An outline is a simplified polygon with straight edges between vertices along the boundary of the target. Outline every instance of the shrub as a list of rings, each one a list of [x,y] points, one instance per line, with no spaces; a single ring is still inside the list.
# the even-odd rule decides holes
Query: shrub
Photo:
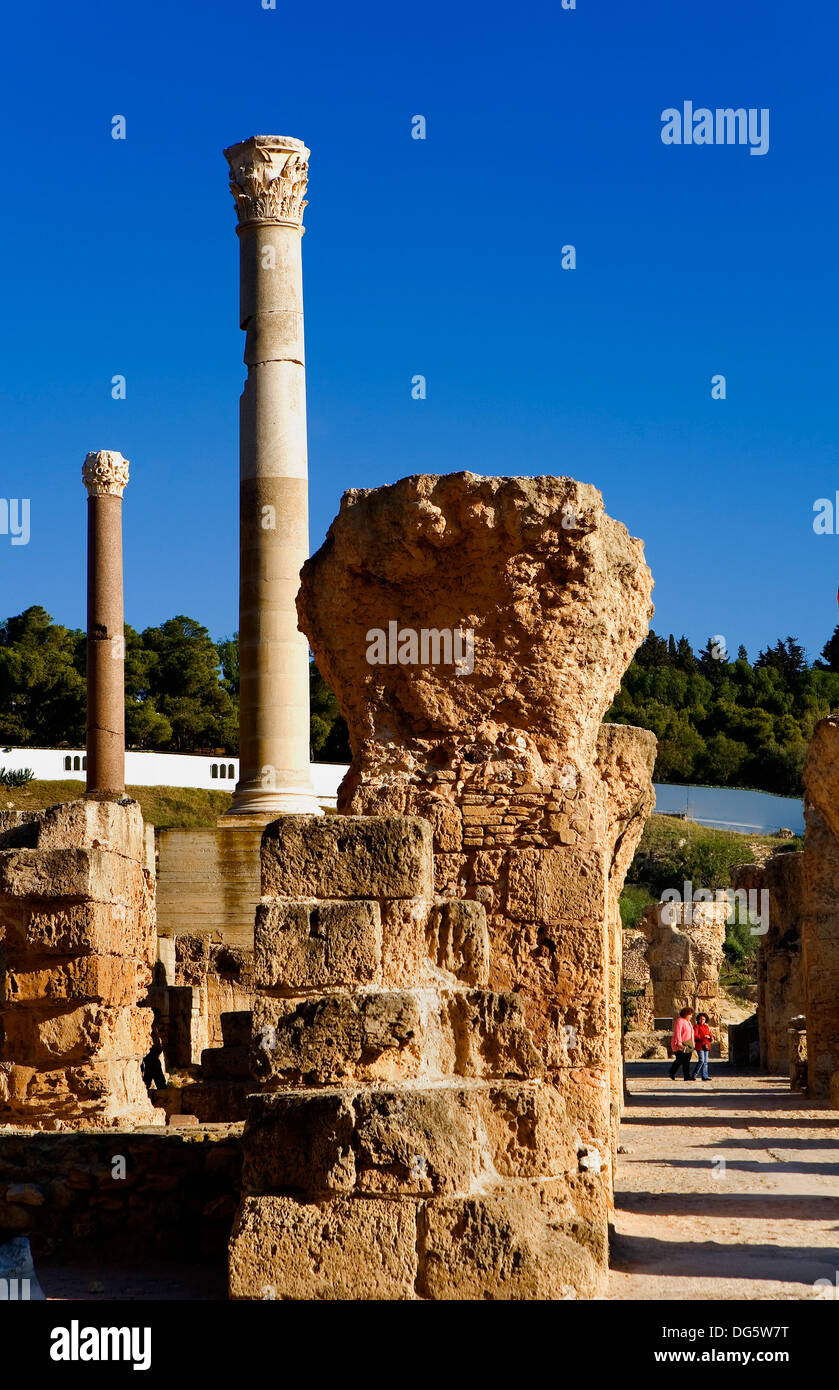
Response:
[[[637,927],[645,907],[656,900],[645,887],[635,884],[627,884],[622,890],[619,901],[619,906],[623,929],[632,929]]]
[[[4,767],[0,767],[0,785],[11,788],[24,786],[33,781],[35,775],[32,769],[8,770]]]

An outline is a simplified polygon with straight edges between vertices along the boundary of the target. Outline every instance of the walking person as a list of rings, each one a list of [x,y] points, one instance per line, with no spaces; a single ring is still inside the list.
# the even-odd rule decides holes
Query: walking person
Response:
[[[677,1072],[682,1067],[682,1079],[688,1081],[692,1079],[689,1068],[693,1050],[694,1029],[690,1021],[694,1010],[688,1008],[683,1008],[674,1022],[673,1033],[671,1039],[671,1049],[674,1055],[672,1065],[669,1072],[670,1079],[675,1081]]]
[[[693,1067],[691,1079],[696,1080],[698,1075],[703,1081],[709,1081],[708,1064],[710,1045],[713,1040],[711,1031],[708,1025],[708,1019],[705,1013],[700,1012],[697,1017],[696,1024],[694,1028],[694,1044],[699,1058]]]

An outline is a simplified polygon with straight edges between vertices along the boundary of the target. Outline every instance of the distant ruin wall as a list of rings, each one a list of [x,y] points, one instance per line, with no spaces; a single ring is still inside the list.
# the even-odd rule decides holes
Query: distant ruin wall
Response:
[[[671,1021],[685,1008],[693,1009],[695,1018],[701,1011],[705,1013],[716,1042],[720,1040],[720,978],[728,908],[726,903],[695,901],[690,904],[664,901],[648,906],[642,915],[640,926],[648,941],[646,957],[649,968],[654,1017]]]
[[[757,973],[758,994],[757,1005],[761,1067],[772,1074],[787,1075],[791,1066],[789,1021],[804,1012],[804,983],[801,946],[804,883],[803,874],[804,856],[801,852],[786,851],[773,854],[763,866],[747,864],[732,869],[732,884],[735,889],[765,893],[768,910],[767,931],[756,938],[758,946]]]
[[[802,864],[804,910],[800,928],[807,1043],[808,1096],[825,1101],[830,1099],[831,1077],[839,1071],[839,716],[832,716],[818,723],[807,756],[803,777],[805,789],[805,842]]]

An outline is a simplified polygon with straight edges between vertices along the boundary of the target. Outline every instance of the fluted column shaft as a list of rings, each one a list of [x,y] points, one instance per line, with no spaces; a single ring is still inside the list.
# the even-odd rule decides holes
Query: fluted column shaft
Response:
[[[234,795],[233,814],[278,814],[318,811],[309,771],[309,671],[307,639],[297,630],[296,600],[300,570],[308,554],[308,489],[301,239],[308,152],[300,140],[258,136],[226,150],[239,219],[240,261],[240,322],[247,335],[244,358],[248,373],[240,404],[240,779]]]

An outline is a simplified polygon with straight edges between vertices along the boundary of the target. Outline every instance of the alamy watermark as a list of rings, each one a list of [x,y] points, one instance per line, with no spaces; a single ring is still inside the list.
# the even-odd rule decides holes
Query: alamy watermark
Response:
[[[426,629],[400,628],[396,621],[389,621],[387,629],[371,629],[366,632],[367,647],[366,658],[369,665],[452,665],[457,676],[470,675],[474,669],[474,629]]]
[[[713,904],[726,907],[725,922],[731,924],[741,921],[748,923],[752,935],[765,935],[769,928],[769,889],[734,889],[730,887],[716,890],[701,888],[694,889],[692,881],[684,881],[681,894],[678,889],[666,889],[661,896],[661,901],[665,908],[661,915],[665,924],[671,926],[701,924],[705,915],[702,911],[695,911],[696,904]]]
[[[768,108],[717,108],[713,110],[701,107],[694,109],[692,101],[684,101],[682,109],[668,108],[661,112],[661,141],[667,145],[748,145],[750,155],[765,155],[769,149],[769,121],[770,113]]]
[[[28,545],[30,538],[30,498],[10,499],[0,498],[0,536],[10,536],[12,546]]]

